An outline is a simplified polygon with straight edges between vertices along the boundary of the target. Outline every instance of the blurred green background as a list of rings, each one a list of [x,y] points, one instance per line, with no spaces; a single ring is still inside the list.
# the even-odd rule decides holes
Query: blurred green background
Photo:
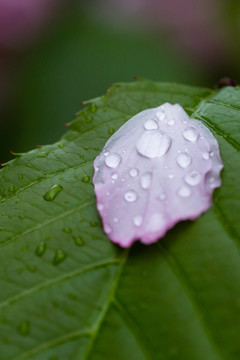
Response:
[[[33,148],[37,145],[51,143],[59,139],[64,131],[63,125],[73,119],[75,113],[80,109],[82,101],[104,94],[112,82],[133,81],[134,75],[158,81],[167,81],[214,88],[220,77],[229,76],[238,80],[240,75],[239,62],[240,58],[239,41],[239,5],[235,2],[213,1],[211,11],[209,7],[211,1],[205,4],[199,0],[200,8],[194,8],[186,1],[186,7],[182,12],[179,24],[179,9],[169,8],[160,1],[157,7],[154,1],[143,6],[143,0],[137,9],[130,8],[123,2],[120,9],[115,1],[98,1],[85,3],[80,1],[62,1],[60,6],[56,6],[50,17],[36,36],[22,46],[8,46],[8,38],[0,49],[0,79],[5,74],[0,95],[0,131],[1,135],[0,150],[0,162],[4,163],[13,157],[9,151],[24,152]],[[209,18],[201,23],[196,17],[205,18],[207,13]],[[0,31],[4,33],[4,25],[0,25]]]

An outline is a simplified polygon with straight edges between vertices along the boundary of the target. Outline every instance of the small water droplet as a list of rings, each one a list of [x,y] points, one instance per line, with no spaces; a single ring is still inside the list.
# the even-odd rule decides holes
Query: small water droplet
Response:
[[[91,116],[86,116],[86,118],[85,118],[87,123],[91,123],[93,119]]]
[[[45,242],[41,242],[37,247],[35,251],[35,254],[40,257],[45,253],[46,249],[46,244]]]
[[[157,130],[149,130],[151,131],[146,131],[140,138],[138,141],[136,146],[138,151],[140,155],[150,158],[162,157],[169,150],[171,143],[171,139],[165,132]]]
[[[158,129],[158,125],[156,121],[151,119],[147,120],[144,124],[144,128],[147,130],[153,130]]]
[[[118,173],[114,173],[114,175],[113,173],[111,178],[115,180],[118,178]]]
[[[19,333],[23,336],[27,336],[30,332],[30,322],[26,321],[27,322],[23,322],[18,325],[17,329]]]
[[[113,135],[115,132],[116,131],[112,128],[111,127],[108,131],[108,134]]]
[[[177,157],[176,162],[177,160],[178,165],[183,168],[187,168],[190,164],[192,160],[190,156],[191,155],[189,155],[185,153],[180,153]]]
[[[106,150],[106,151],[103,152],[103,153],[106,158],[110,153],[110,152]]]
[[[201,174],[197,171],[192,171],[191,173],[187,174],[184,178],[185,182],[190,185],[193,186],[194,186],[198,185],[201,180]]]
[[[50,190],[46,192],[44,196],[43,196],[46,201],[53,201],[56,197],[63,189],[63,187],[62,186],[58,184],[59,185],[53,185]]]
[[[116,224],[118,222],[118,218],[114,217],[116,218],[113,218],[113,220]]]
[[[197,130],[193,127],[188,127],[184,129],[183,133],[183,137],[187,140],[191,142],[195,142],[198,138],[199,134]]]
[[[23,179],[23,175],[21,174],[19,174],[18,177],[18,179]]]
[[[139,174],[139,170],[137,168],[134,168],[130,169],[129,173],[131,177],[135,177]]]
[[[214,152],[210,152],[210,157],[213,157],[214,156]]]
[[[95,113],[97,110],[97,106],[96,105],[92,103],[89,107],[90,112]]]
[[[204,152],[203,154],[202,152],[202,158],[206,160],[210,159],[209,158],[209,153],[208,152]]]
[[[174,175],[173,174],[169,174],[168,177],[168,178],[172,180],[174,177]]]
[[[104,207],[102,203],[98,203],[97,205],[97,209],[100,211],[104,209]]]
[[[161,110],[156,113],[156,114],[159,120],[161,121],[165,119],[165,112],[162,110]]]
[[[37,156],[37,158],[43,158],[48,156],[49,154],[49,152],[40,152]]]
[[[61,149],[63,149],[65,145],[62,143],[61,143],[57,146]]]
[[[142,188],[144,189],[148,189],[150,186],[152,178],[152,174],[151,172],[147,172],[145,173],[141,176],[140,183]]]
[[[126,192],[124,196],[125,200],[128,202],[135,202],[137,198],[137,194],[134,190],[130,190]]]
[[[162,201],[166,199],[166,194],[165,193],[161,193],[159,196],[159,199]]]
[[[10,192],[14,192],[15,188],[13,185],[11,185],[8,190]]]
[[[112,228],[107,224],[104,226],[104,230],[106,234],[108,234],[112,232]]]
[[[69,234],[73,233],[72,232],[72,229],[68,227],[65,227],[62,229],[64,233]]]
[[[82,237],[80,236],[74,236],[71,238],[73,238],[75,245],[80,247],[81,245],[82,247],[85,243]]]
[[[86,175],[82,177],[82,181],[85,183],[88,183],[90,181],[90,177],[87,175]]]
[[[176,124],[175,123],[174,119],[169,119],[167,123],[168,123],[168,125],[172,126],[172,125]]]
[[[68,256],[66,252],[65,252],[60,249],[56,250],[56,251],[52,261],[53,265],[58,265],[64,261],[67,257]]]
[[[137,226],[141,226],[143,219],[144,218],[140,215],[136,215],[133,220],[134,225]]]
[[[190,189],[186,186],[183,186],[179,189],[178,194],[180,196],[186,198],[190,196],[191,194],[191,193]]]
[[[110,154],[106,157],[105,162],[106,165],[111,168],[117,168],[119,165],[121,161],[122,160],[120,155],[116,153],[111,153],[113,154]]]

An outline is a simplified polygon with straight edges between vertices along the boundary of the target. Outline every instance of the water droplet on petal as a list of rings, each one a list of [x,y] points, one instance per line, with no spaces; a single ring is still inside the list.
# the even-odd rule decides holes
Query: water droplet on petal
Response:
[[[172,126],[173,124],[174,126],[175,122],[173,119],[169,119],[167,123],[168,123],[168,125]]]
[[[105,163],[108,167],[113,168],[117,168],[121,161],[122,160],[120,155],[116,153],[111,153],[113,154],[108,155],[105,160]]]
[[[165,119],[165,112],[162,110],[161,110],[156,113],[156,114],[159,120],[161,121]]]
[[[166,194],[165,193],[161,193],[159,196],[159,199],[162,201],[166,199]]]
[[[141,226],[143,219],[144,218],[140,215],[138,215],[134,217],[133,222],[135,226]]]
[[[146,131],[140,138],[138,141],[136,146],[139,153],[140,154],[149,158],[152,158],[161,157],[167,153],[171,144],[171,138],[165,132],[156,130],[149,130],[151,131]]]
[[[106,151],[103,152],[103,153],[105,157],[109,155],[110,153],[110,152],[106,150]]]
[[[124,196],[125,200],[128,202],[135,202],[137,198],[137,194],[134,190],[130,190],[126,192]]]
[[[179,189],[178,194],[180,196],[186,198],[190,196],[191,194],[191,193],[190,189],[186,186],[183,186]]]
[[[118,218],[114,217],[116,218],[113,218],[113,220],[116,224],[118,222]]]
[[[151,172],[147,172],[145,173],[141,176],[140,183],[142,188],[144,189],[148,189],[150,187],[152,178],[152,174]]]
[[[198,138],[199,134],[197,130],[193,127],[188,127],[183,130],[183,137],[187,140],[191,142],[195,142]]]
[[[118,173],[113,173],[115,174],[112,174],[111,178],[115,180],[118,178]]]
[[[101,211],[105,208],[104,207],[102,203],[98,203],[97,205],[97,209],[100,211]]]
[[[210,159],[209,158],[209,153],[208,152],[204,152],[202,155],[202,158],[206,160]]]
[[[214,156],[214,152],[210,152],[210,157],[213,157]]]
[[[131,177],[135,177],[139,174],[139,170],[136,168],[132,168],[129,172],[129,173]]]
[[[190,155],[189,155],[185,153],[180,153],[177,157],[176,162],[177,160],[178,165],[183,168],[187,168],[190,164],[192,159],[191,159]]]
[[[50,190],[46,192],[44,196],[43,196],[45,200],[50,201],[54,200],[59,193],[63,190],[63,187],[60,185],[53,185]]]
[[[144,128],[147,130],[154,130],[158,128],[158,125],[156,121],[151,119],[147,120],[144,124]]]
[[[174,177],[174,175],[173,174],[169,174],[168,177],[168,178],[172,180]]]
[[[108,234],[112,232],[112,228],[107,224],[104,226],[104,230],[106,234]]]
[[[201,180],[201,174],[197,171],[192,171],[191,173],[187,174],[184,178],[185,182],[190,185],[193,186],[195,186],[199,184]]]

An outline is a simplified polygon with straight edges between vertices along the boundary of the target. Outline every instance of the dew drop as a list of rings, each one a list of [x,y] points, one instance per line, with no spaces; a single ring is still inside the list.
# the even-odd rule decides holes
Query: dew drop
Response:
[[[114,180],[116,180],[118,177],[118,173],[113,173],[115,174],[112,174],[111,178]]]
[[[105,208],[104,207],[102,203],[98,203],[97,205],[97,209],[100,211],[101,211]]]
[[[106,150],[106,151],[103,152],[103,153],[106,158],[110,153],[110,152]]]
[[[115,132],[116,131],[112,128],[111,127],[108,131],[108,134],[113,135]]]
[[[116,224],[118,222],[118,218],[114,217],[116,218],[113,218],[113,220]]]
[[[97,110],[97,106],[96,105],[92,103],[89,108],[90,112],[95,113]]]
[[[88,183],[90,181],[90,177],[87,175],[86,175],[82,177],[82,181],[85,183]]]
[[[122,160],[120,155],[116,153],[111,153],[113,154],[108,155],[105,160],[105,163],[108,167],[113,168],[117,168],[121,161]]]
[[[203,159],[208,160],[209,158],[209,153],[205,152],[202,154],[202,157]]]
[[[168,123],[168,125],[172,126],[173,124],[174,126],[175,122],[173,119],[169,119],[167,123]]]
[[[37,247],[35,251],[35,254],[40,257],[45,253],[46,249],[46,244],[45,242],[41,242]]]
[[[14,192],[15,188],[13,185],[11,185],[8,190],[10,192]]]
[[[141,226],[143,219],[144,218],[140,215],[138,215],[134,217],[133,222],[135,226]]]
[[[23,322],[18,325],[17,329],[20,335],[25,336],[27,336],[30,332],[30,322],[26,321],[27,322]]]
[[[185,198],[189,197],[191,195],[191,191],[190,190],[187,186],[184,186],[180,188],[178,192],[178,195]]]
[[[134,168],[130,169],[129,173],[131,177],[135,177],[139,174],[139,170],[137,168]]]
[[[176,162],[177,160],[178,165],[183,168],[187,168],[190,164],[192,160],[190,156],[191,155],[189,155],[185,153],[180,153],[177,157]]]
[[[162,110],[161,110],[156,113],[156,114],[159,120],[161,121],[165,119],[165,112]]]
[[[58,265],[64,261],[67,257],[68,256],[67,253],[59,249],[57,250],[56,251],[52,261],[53,265]]]
[[[214,152],[210,152],[210,157],[213,157],[214,156]]]
[[[174,175],[173,174],[169,174],[168,177],[171,181],[174,177]]]
[[[147,130],[154,130],[158,128],[158,125],[156,121],[151,119],[147,120],[144,124],[144,128]]]
[[[193,186],[195,186],[199,184],[201,180],[201,174],[197,171],[192,171],[191,173],[187,174],[184,178],[185,182],[190,185]]]
[[[161,193],[159,196],[159,199],[162,201],[166,199],[166,194],[165,193]]]
[[[38,158],[43,158],[48,156],[49,154],[49,152],[42,152],[38,154],[37,157]]]
[[[171,139],[165,132],[156,130],[149,130],[151,131],[146,131],[140,138],[137,143],[136,147],[139,154],[145,156],[149,158],[154,158],[163,156],[168,151],[171,144]]]
[[[106,234],[110,234],[112,232],[112,228],[107,224],[104,226],[104,230]]]
[[[148,189],[150,186],[152,178],[152,174],[151,172],[147,172],[145,173],[141,176],[140,183],[142,188],[144,189]]]
[[[50,190],[46,192],[44,196],[43,196],[46,201],[53,201],[56,197],[63,189],[64,188],[60,185],[53,185]]]
[[[65,227],[62,229],[64,233],[69,234],[73,233],[72,232],[72,229],[68,227]]]
[[[191,142],[195,142],[197,139],[199,135],[198,131],[193,127],[188,127],[183,130],[183,137],[187,140]]]
[[[130,190],[126,192],[124,196],[125,200],[128,202],[135,202],[137,198],[137,194],[134,190]]]
[[[81,245],[82,247],[85,243],[82,237],[80,236],[74,236],[71,238],[73,238],[75,245],[80,247]]]

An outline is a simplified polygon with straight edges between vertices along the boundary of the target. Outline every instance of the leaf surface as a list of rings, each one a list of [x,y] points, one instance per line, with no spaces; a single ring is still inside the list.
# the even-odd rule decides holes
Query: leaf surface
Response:
[[[47,359],[52,360],[63,359],[100,360],[107,359],[122,360],[139,359],[157,360],[164,359],[201,360],[240,359],[239,337],[240,329],[240,267],[239,254],[240,232],[239,158],[240,142],[240,88],[224,88],[218,92],[205,89],[142,80],[134,83],[115,84],[104,97],[89,101],[71,125],[65,136],[58,142],[24,154],[7,164],[0,172],[0,349],[2,360]],[[96,203],[91,180],[93,173],[93,161],[113,131],[117,129],[133,115],[145,109],[158,106],[164,102],[179,103],[191,116],[204,122],[211,130],[219,142],[222,159],[225,167],[222,173],[223,185],[214,194],[214,206],[196,221],[179,223],[157,244],[149,246],[136,244],[129,250],[122,250],[111,243],[104,234],[96,209]]]

